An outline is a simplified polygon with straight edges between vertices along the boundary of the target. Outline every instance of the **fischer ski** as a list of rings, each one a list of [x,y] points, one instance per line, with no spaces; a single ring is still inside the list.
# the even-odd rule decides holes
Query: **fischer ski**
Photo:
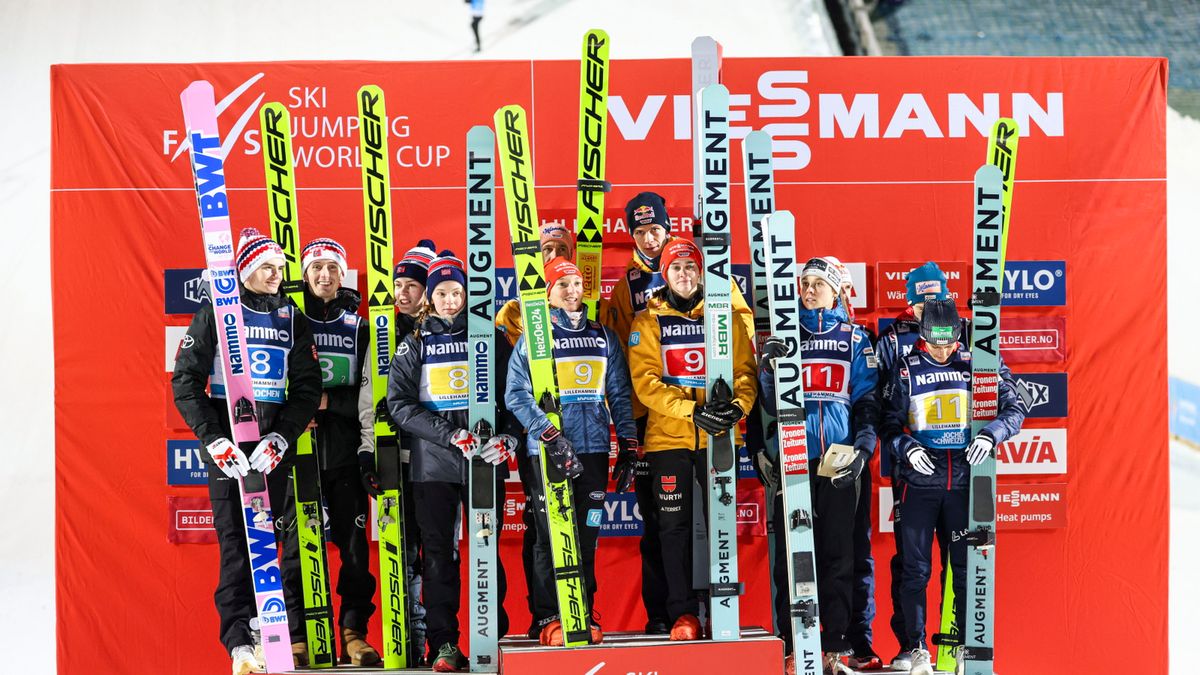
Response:
[[[235,245],[231,230],[223,164],[225,155],[219,136],[213,87],[208,81],[195,81],[180,94],[202,231],[214,318],[221,330],[217,330],[220,365],[233,440],[248,457],[260,439],[248,350],[246,346],[238,277],[234,263]],[[294,666],[277,548],[276,533],[265,474],[251,470],[239,483],[257,617],[267,669],[276,672],[292,670]]]
[[[494,434],[496,402],[493,397],[493,374],[495,294],[495,235],[494,189],[495,134],[487,126],[473,126],[467,134],[466,184],[468,335],[469,372],[468,403],[470,429],[482,440]],[[494,522],[496,505],[496,468],[477,455],[471,459],[468,477],[470,544],[470,668],[471,672],[498,672],[498,530],[502,525]]]
[[[704,196],[702,228],[699,234],[704,258],[705,346],[706,357],[705,374],[708,401],[733,400],[733,317],[731,303],[732,281],[730,273],[731,235],[729,200],[729,92],[722,84],[706,86],[701,92],[700,105],[703,139],[701,144]],[[740,636],[739,597],[742,591],[737,567],[736,460],[732,432],[719,436],[708,435],[708,497],[709,589],[711,609],[711,632],[713,640],[737,640]]]
[[[496,110],[494,120],[501,152],[500,161],[520,303],[522,311],[534,398],[556,428],[561,428],[560,410],[543,261],[539,245],[539,218],[536,203],[531,154],[525,111],[519,105],[509,105]],[[590,615],[581,564],[571,482],[547,457],[544,447],[539,454],[551,539],[551,547],[560,619],[566,647],[588,645],[590,637],[589,623]]]
[[[580,74],[579,157],[575,261],[583,276],[584,301],[589,319],[598,320],[602,266],[603,234],[605,193],[611,191],[611,184],[605,180],[606,150],[607,103],[609,83],[609,39],[605,30],[591,29],[584,36]]]
[[[310,668],[326,668],[335,666],[334,624],[322,506],[320,475],[311,432],[305,430],[296,440],[296,457],[292,477],[296,503],[296,523],[302,580],[305,626]],[[282,103],[274,102],[262,105],[260,116],[268,212],[274,238],[283,250],[286,261],[281,289],[303,314],[305,310],[303,273],[299,253],[298,213],[295,197],[294,170],[290,126],[290,113]]]
[[[782,501],[784,528],[782,544],[787,552],[788,606],[796,674],[820,675],[822,668],[812,508],[803,381],[797,269],[795,253],[795,221],[790,211],[777,211],[766,218],[762,225],[762,237],[766,240],[769,259],[763,262],[769,272],[770,293],[768,300],[772,333],[788,343],[788,355],[775,360],[774,373],[778,427],[777,434],[780,474],[783,485]]]
[[[1019,128],[1014,119],[1000,118],[993,128],[988,149],[988,163],[976,171],[973,201],[974,210],[972,320],[971,325],[972,382],[971,391],[972,439],[997,415],[1000,377],[999,330],[1004,273],[1011,214],[1011,201]],[[959,620],[963,644],[958,668],[968,675],[994,675],[994,641],[996,522],[996,461],[994,448],[992,453],[972,469],[968,505],[967,559],[968,595],[973,610]]]
[[[398,440],[389,418],[386,400],[391,357],[395,350],[394,313],[392,287],[393,233],[390,203],[390,177],[387,135],[389,128],[383,92],[377,85],[365,85],[357,91],[366,243],[368,315],[371,329],[369,351],[375,366],[370,369],[372,394],[376,412],[374,427],[376,464],[382,494],[376,498],[384,647],[384,668],[408,668],[411,660],[407,618],[408,610],[403,498]]]

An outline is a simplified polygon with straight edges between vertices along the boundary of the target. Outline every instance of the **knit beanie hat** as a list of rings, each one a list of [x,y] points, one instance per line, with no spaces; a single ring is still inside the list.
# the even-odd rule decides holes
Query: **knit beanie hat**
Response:
[[[340,269],[344,277],[348,273],[348,269],[346,252],[343,246],[331,238],[318,238],[306,244],[302,249],[302,269],[306,271],[313,262],[322,260],[333,261]]]
[[[910,271],[907,277],[906,286],[906,299],[910,306],[929,299],[944,300],[949,298],[946,276],[934,262],[926,262],[926,263]]]
[[[843,281],[842,274],[839,268],[840,263],[828,257],[816,257],[808,260],[802,269],[801,278],[808,276],[816,276],[826,282],[831,288],[835,297],[840,297]]]
[[[576,265],[568,259],[561,257],[557,257],[545,264],[545,280],[548,294],[552,287],[563,277],[571,275],[576,275],[582,277],[582,273]]]
[[[564,243],[568,249],[567,258],[573,258],[575,254],[575,234],[562,225],[557,223],[551,223],[543,226],[540,230],[540,245],[543,245],[548,241],[558,240]]]
[[[239,277],[243,283],[263,264],[268,261],[277,258],[281,260],[285,259],[284,253],[279,244],[260,233],[256,228],[246,228],[241,231],[235,260]]]
[[[426,293],[427,298],[432,299],[433,290],[441,283],[448,281],[456,281],[465,287],[466,283],[464,263],[449,249],[445,249],[430,263],[427,276]]]
[[[653,224],[657,224],[663,227],[667,232],[671,232],[671,225],[663,197],[653,192],[641,192],[628,202],[625,208],[626,224],[630,233],[638,227]]]
[[[426,283],[429,265],[436,256],[434,241],[427,239],[423,239],[414,247],[409,249],[399,263],[395,264],[393,279],[408,278],[420,283],[423,287]]]
[[[660,258],[660,271],[665,277],[667,270],[676,259],[693,259],[703,271],[703,258],[700,250],[692,240],[679,237],[670,240],[664,248]]]

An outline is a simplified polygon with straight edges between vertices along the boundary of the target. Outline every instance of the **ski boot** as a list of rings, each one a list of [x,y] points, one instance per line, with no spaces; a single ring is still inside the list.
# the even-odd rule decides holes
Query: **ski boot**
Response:
[[[564,639],[561,621],[556,618],[545,625],[541,630],[539,636],[539,643],[544,646],[558,647],[564,645]]]
[[[366,641],[363,633],[352,629],[342,628],[342,662],[357,666],[376,666],[382,661],[378,651]]]
[[[250,673],[264,673],[266,669],[260,666],[254,655],[253,647],[246,645],[233,648],[230,653],[232,661],[232,675],[247,675]]]
[[[701,639],[701,628],[699,620],[694,615],[686,614],[678,618],[674,624],[670,632],[670,640],[675,641],[688,641]]]
[[[438,652],[431,665],[434,672],[460,672],[470,664],[463,654],[457,645],[453,643],[446,643],[439,648]]]

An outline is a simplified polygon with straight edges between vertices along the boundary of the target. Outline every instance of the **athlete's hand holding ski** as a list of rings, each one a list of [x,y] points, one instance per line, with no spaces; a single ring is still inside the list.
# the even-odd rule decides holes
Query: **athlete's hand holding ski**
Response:
[[[464,429],[460,429],[451,436],[450,441],[451,445],[459,449],[466,458],[470,459],[475,456],[481,445],[478,436]]]
[[[995,446],[995,442],[986,431],[978,434],[967,449],[967,459],[969,465],[976,466],[990,456]]]
[[[245,454],[227,438],[221,437],[207,446],[207,451],[217,465],[227,477],[234,479],[245,477],[248,473],[250,466]]]
[[[722,401],[712,401],[696,406],[692,416],[694,424],[705,432],[715,436],[720,436],[726,434],[744,416],[744,412],[734,402]]]
[[[281,461],[289,446],[286,440],[279,433],[271,432],[262,437],[249,459],[250,468],[265,474],[270,473]]]
[[[563,475],[570,479],[577,478],[583,471],[583,467],[572,444],[556,427],[551,426],[539,436],[548,457]]]
[[[627,492],[632,485],[635,474],[636,464],[640,454],[640,447],[636,438],[623,438],[618,440],[619,450],[612,474],[615,485],[615,492],[620,493]]]
[[[375,497],[381,496],[383,492],[379,478],[376,472],[376,466],[373,452],[362,452],[360,451],[357,456],[359,464],[361,483],[364,489],[370,496]]]
[[[493,465],[500,465],[505,463],[513,454],[517,446],[517,441],[515,437],[507,434],[493,436],[484,443],[479,451],[479,456],[485,461]]]
[[[854,455],[840,470],[831,480],[832,487],[840,489],[852,486],[856,484],[869,459],[869,453],[859,450]]]
[[[787,343],[782,338],[772,335],[764,341],[760,350],[760,366],[769,372],[773,372],[774,368],[774,363],[777,358],[787,355],[789,351]]]
[[[907,452],[907,457],[910,465],[918,472],[924,475],[934,475],[935,467],[926,450],[920,446],[915,446]]]

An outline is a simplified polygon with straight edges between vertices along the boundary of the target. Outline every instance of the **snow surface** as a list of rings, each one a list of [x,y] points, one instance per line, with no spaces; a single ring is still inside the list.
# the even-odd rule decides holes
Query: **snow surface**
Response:
[[[692,38],[710,33],[722,43],[727,56],[827,56],[840,54],[819,0],[656,0],[488,0],[482,25],[484,52],[474,55],[468,6],[457,0],[386,2],[382,0],[297,0],[264,2],[151,0],[45,0],[38,2],[0,1],[0,128],[5,132],[0,157],[0,233],[9,244],[4,267],[13,290],[4,312],[11,322],[0,333],[0,410],[6,411],[0,429],[0,513],[7,514],[0,554],[0,646],[6,674],[55,672],[53,522],[53,386],[48,193],[50,166],[49,65],[59,63],[315,60],[578,59],[580,37],[588,28],[605,27],[615,43],[613,59],[687,57]],[[291,37],[286,41],[261,39],[267,25]],[[147,648],[132,637],[131,649]]]

